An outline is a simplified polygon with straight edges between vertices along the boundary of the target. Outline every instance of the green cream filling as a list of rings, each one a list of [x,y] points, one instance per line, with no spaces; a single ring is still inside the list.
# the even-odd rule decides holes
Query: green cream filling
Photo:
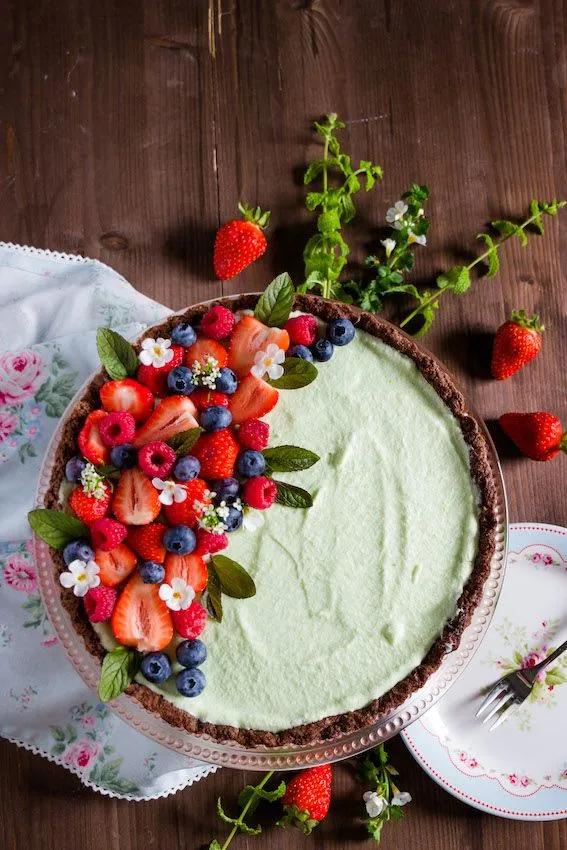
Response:
[[[478,496],[470,475],[468,449],[456,420],[410,359],[362,331],[349,346],[337,348],[331,361],[320,365],[317,381],[301,390],[281,391],[277,408],[267,417],[271,427],[270,445],[295,444],[315,451],[322,459],[308,471],[275,476],[306,488],[315,495],[312,509],[300,510],[275,505],[264,513],[265,524],[253,534],[243,529],[232,535],[227,554],[247,568],[256,582],[257,596],[244,601],[224,597],[223,623],[209,622],[203,636],[209,652],[203,668],[208,683],[200,697],[189,699],[177,694],[173,680],[155,689],[179,707],[210,723],[277,731],[362,707],[386,692],[420,663],[446,622],[455,612],[457,600],[471,571],[477,545]],[[111,639],[106,629],[97,628],[106,643]]]

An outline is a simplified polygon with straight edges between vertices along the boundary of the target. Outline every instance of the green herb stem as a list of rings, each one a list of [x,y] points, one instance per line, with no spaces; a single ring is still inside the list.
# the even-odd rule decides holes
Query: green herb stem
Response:
[[[222,846],[220,850],[226,850],[237,833],[241,824],[242,824],[249,809],[253,802],[256,798],[257,794],[253,792],[243,807],[237,821],[234,825]],[[258,785],[257,785],[253,791],[262,790],[263,788],[273,775],[274,771],[268,771]]]

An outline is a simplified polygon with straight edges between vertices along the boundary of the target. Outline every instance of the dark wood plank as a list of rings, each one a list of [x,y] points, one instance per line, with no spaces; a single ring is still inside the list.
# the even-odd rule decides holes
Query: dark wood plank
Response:
[[[432,3],[403,0],[284,0],[260,3],[253,0],[51,1],[6,0],[0,41],[0,238],[97,257],[116,268],[139,289],[175,308],[222,292],[211,271],[211,245],[218,222],[231,217],[240,198],[272,208],[269,251],[224,292],[253,291],[286,267],[299,279],[302,247],[314,224],[302,205],[301,167],[317,150],[308,125],[326,110],[336,110],[347,122],[344,138],[354,157],[371,157],[385,166],[383,186],[360,199],[357,225],[348,232],[359,262],[389,206],[414,178],[432,189],[430,246],[418,256],[416,278],[422,282],[475,247],[474,236],[492,216],[521,214],[532,195],[565,195],[567,57],[565,0],[460,0]],[[510,245],[502,274],[494,282],[480,281],[463,300],[448,296],[427,345],[449,364],[483,416],[490,420],[506,409],[551,408],[566,417],[563,368],[567,358],[567,317],[563,270],[567,256],[567,229],[552,222],[544,239],[534,240],[526,252]],[[0,741],[0,832],[7,850],[131,849],[144,845],[175,848],[197,847],[217,833],[213,802],[219,793],[232,798],[246,777],[226,770],[169,799],[135,805],[95,796],[61,768]],[[400,741],[393,741],[391,751],[415,800],[404,823],[385,832],[386,847],[559,849],[567,840],[565,823],[521,824],[484,816],[446,795],[416,767]],[[567,523],[567,498],[562,461],[540,465],[516,459],[504,440],[498,438],[509,494],[511,519]],[[548,324],[544,356],[512,381],[498,386],[486,377],[486,340],[512,307],[539,310]],[[312,840],[314,846],[344,848],[360,846],[360,792],[347,765],[336,768],[334,816]],[[272,829],[263,839],[265,847],[297,847],[297,836]],[[399,307],[393,304],[389,316],[399,318]]]

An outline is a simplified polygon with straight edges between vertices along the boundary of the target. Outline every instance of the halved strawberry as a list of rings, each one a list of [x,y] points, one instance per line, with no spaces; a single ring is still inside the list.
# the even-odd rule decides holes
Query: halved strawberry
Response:
[[[179,577],[192,586],[196,593],[203,591],[206,587],[208,574],[207,567],[203,559],[200,555],[192,554],[183,556],[179,556],[174,554],[168,554],[165,560],[165,582],[171,584],[173,578]]]
[[[166,552],[163,542],[163,536],[167,528],[163,523],[156,522],[148,525],[130,528],[128,532],[127,542],[136,553],[144,560],[150,560],[159,563],[164,563]]]
[[[94,464],[108,464],[110,459],[110,449],[102,440],[98,427],[102,419],[106,417],[107,413],[103,410],[94,410],[86,418],[77,440],[81,454],[89,461]]]
[[[157,584],[144,583],[141,577],[135,573],[129,580],[121,594],[112,614],[111,625],[114,636],[121,645],[134,647],[140,652],[158,651],[164,649],[173,638],[173,625],[169,611],[165,603],[159,598],[159,589]]]
[[[208,486],[205,481],[200,478],[197,478],[184,484],[186,489],[187,497],[183,502],[174,502],[170,505],[165,505],[163,509],[169,525],[185,525],[192,527],[197,521],[201,515],[202,511],[195,508],[195,501],[206,505],[210,504],[211,499],[204,494],[208,491]]]
[[[212,357],[217,360],[219,367],[223,367],[227,365],[228,357],[228,353],[221,343],[210,339],[200,338],[191,346],[187,350],[185,356],[185,365],[191,368],[196,360],[202,365],[206,365],[208,357]]]
[[[161,505],[158,492],[154,487],[151,481],[137,468],[123,470],[117,485],[112,505],[112,510],[117,519],[126,525],[146,525],[152,522],[160,513]]]
[[[225,394],[217,391],[209,390],[205,388],[201,388],[194,391],[191,395],[191,400],[194,404],[197,410],[201,412],[207,408],[213,406],[220,406],[227,407],[229,402],[229,397]]]
[[[130,378],[120,380],[109,381],[100,388],[100,397],[103,408],[109,412],[128,412],[133,416],[137,423],[142,423],[150,416],[154,406],[154,396],[148,387]]]
[[[172,344],[171,349],[173,353],[173,357],[168,363],[161,367],[140,365],[138,369],[137,376],[138,381],[150,390],[155,395],[161,397],[167,396],[169,392],[167,381],[167,376],[172,369],[182,364],[185,350],[182,346]]]
[[[94,558],[99,567],[99,573],[102,584],[113,587],[119,584],[134,570],[137,560],[136,555],[126,544],[122,543],[110,551],[104,551],[100,549],[95,549]]]
[[[254,364],[254,358],[257,351],[265,350],[268,345],[273,343],[285,351],[289,348],[290,341],[288,331],[277,328],[270,328],[260,322],[252,316],[243,316],[236,326],[230,339],[228,365],[236,373],[237,377],[241,378],[247,375]]]
[[[231,429],[227,428],[214,432],[203,433],[192,450],[192,454],[198,458],[201,466],[200,475],[207,480],[219,479],[233,476],[235,462],[240,450],[240,446]]]
[[[236,391],[229,399],[229,409],[232,415],[233,424],[239,424],[249,419],[257,419],[265,415],[275,407],[279,397],[278,391],[263,380],[255,377],[251,373],[240,381]]]
[[[133,443],[137,449],[150,442],[158,441],[167,442],[172,436],[183,431],[198,427],[198,423],[195,417],[196,409],[191,400],[185,396],[169,396],[161,401],[150,417],[136,433]]]
[[[107,513],[110,506],[111,498],[111,488],[105,483],[105,496],[101,499],[97,499],[92,495],[84,492],[83,486],[79,486],[74,489],[69,496],[68,504],[72,511],[79,519],[88,524],[104,517]]]

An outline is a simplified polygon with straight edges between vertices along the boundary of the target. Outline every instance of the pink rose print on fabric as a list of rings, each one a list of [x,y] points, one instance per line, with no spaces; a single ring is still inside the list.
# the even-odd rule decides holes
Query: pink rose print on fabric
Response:
[[[97,722],[95,717],[91,715],[86,715],[81,718],[81,723],[83,727],[87,729],[91,729],[95,727]]]
[[[18,418],[9,412],[4,412],[0,411],[0,442],[6,440],[10,434],[14,431],[18,423]]]
[[[89,767],[96,758],[99,752],[99,745],[95,742],[84,739],[75,742],[68,748],[63,758],[63,763],[68,766],[83,770]]]
[[[44,367],[41,359],[37,353],[29,349],[25,349],[21,352],[14,354],[7,353],[0,356],[0,405],[20,405],[27,399],[34,396],[41,384],[44,373]]]
[[[14,555],[9,557],[5,563],[4,570],[4,578],[7,584],[15,590],[25,593],[30,594],[37,590],[37,576],[35,571],[21,556]]]

